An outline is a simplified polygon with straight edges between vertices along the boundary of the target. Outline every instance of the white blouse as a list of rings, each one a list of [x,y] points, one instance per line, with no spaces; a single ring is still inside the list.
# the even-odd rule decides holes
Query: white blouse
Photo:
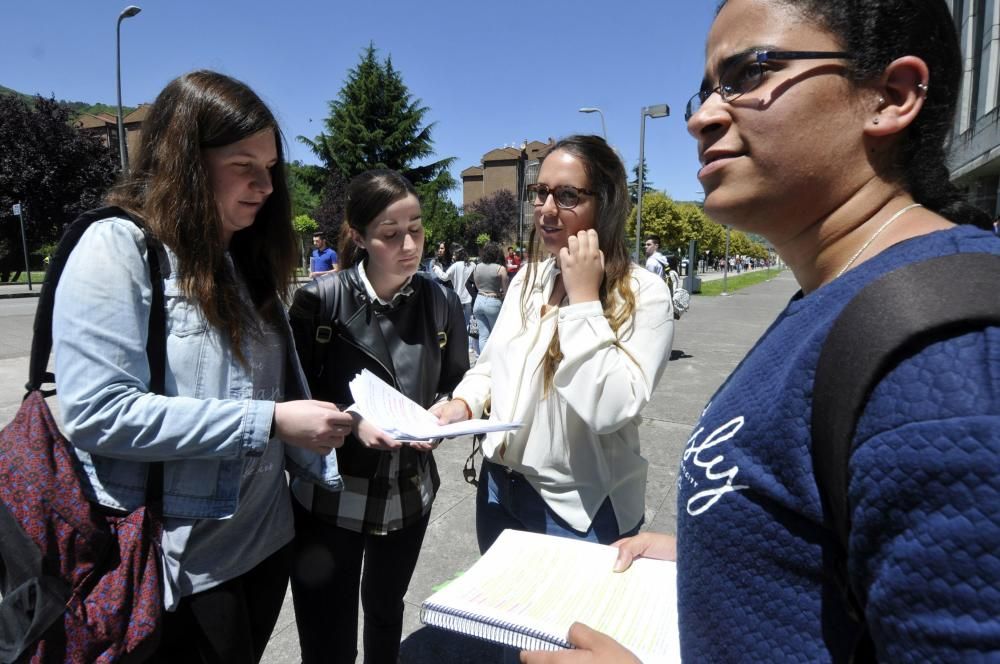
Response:
[[[632,319],[623,325],[616,338],[598,301],[550,308],[543,317],[540,310],[550,297],[558,271],[552,258],[535,266],[533,284],[524,284],[528,270],[523,267],[513,280],[486,348],[452,394],[466,401],[474,416],[479,416],[490,401],[492,420],[522,423],[522,429],[488,434],[483,446],[485,457],[523,474],[552,510],[578,531],[586,531],[604,500],[610,496],[621,532],[635,527],[643,516],[647,463],[640,453],[638,430],[641,410],[647,404],[669,359],[673,333],[673,317],[668,288],[659,277],[634,264],[630,272],[637,306]],[[563,358],[555,371],[551,393],[544,395],[542,360],[557,329]],[[530,288],[526,320],[521,312],[522,289]]]

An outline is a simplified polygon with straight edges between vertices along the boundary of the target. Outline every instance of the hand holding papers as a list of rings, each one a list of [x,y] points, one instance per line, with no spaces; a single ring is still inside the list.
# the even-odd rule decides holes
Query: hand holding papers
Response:
[[[355,402],[352,409],[399,441],[420,441],[438,438],[517,429],[520,424],[498,423],[477,419],[440,425],[436,417],[418,404],[409,399],[367,370],[363,370],[349,384]]]

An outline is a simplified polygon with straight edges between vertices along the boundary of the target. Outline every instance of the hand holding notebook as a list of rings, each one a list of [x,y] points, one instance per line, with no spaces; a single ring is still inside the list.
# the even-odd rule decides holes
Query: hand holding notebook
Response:
[[[612,637],[646,664],[680,662],[676,601],[676,566],[674,562],[641,558],[634,560],[626,572],[613,572],[618,550],[614,547],[565,538],[506,529],[476,565],[421,604],[421,622],[488,640],[529,650],[554,650],[573,647],[567,634],[575,621]],[[577,627],[573,636],[593,637],[599,642],[603,637]]]

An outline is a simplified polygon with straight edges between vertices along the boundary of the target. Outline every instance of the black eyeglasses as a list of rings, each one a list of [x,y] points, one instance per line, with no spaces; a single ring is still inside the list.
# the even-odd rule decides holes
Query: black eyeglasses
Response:
[[[696,113],[712,94],[718,93],[723,101],[728,103],[757,88],[763,83],[768,61],[818,59],[853,59],[854,56],[846,52],[818,51],[761,51],[757,50],[735,56],[724,63],[719,78],[719,84],[714,88],[701,90],[690,98],[686,105],[685,118],[686,122]]]
[[[564,209],[573,209],[580,203],[580,194],[589,195],[595,195],[595,192],[568,185],[561,185],[551,188],[544,184],[531,184],[526,187],[528,192],[532,197],[533,205],[538,206],[544,205],[550,194],[553,195],[557,207]]]

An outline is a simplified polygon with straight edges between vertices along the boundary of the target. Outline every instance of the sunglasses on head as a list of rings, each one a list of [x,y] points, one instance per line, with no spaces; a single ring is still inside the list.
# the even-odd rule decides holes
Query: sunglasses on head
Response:
[[[595,195],[595,192],[579,188],[569,185],[559,185],[551,188],[544,184],[531,184],[526,188],[532,198],[532,202],[536,206],[544,205],[550,194],[554,197],[555,202],[558,207],[562,209],[571,209],[575,207],[579,204],[581,195]]]

